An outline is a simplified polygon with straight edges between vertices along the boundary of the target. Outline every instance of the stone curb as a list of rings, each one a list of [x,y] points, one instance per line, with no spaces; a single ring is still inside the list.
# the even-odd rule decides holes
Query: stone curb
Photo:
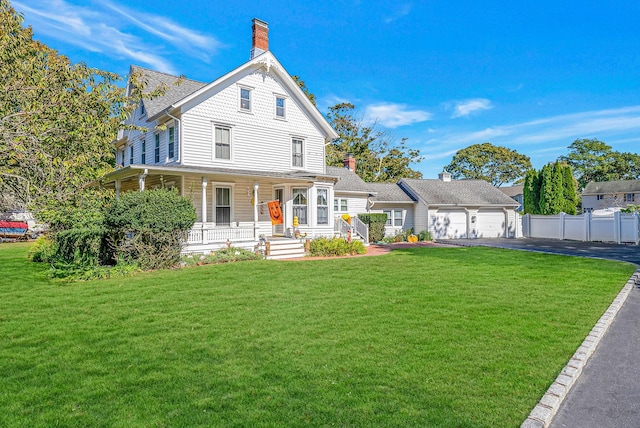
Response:
[[[623,305],[634,286],[640,285],[640,269],[637,269],[596,324],[564,368],[536,406],[531,412],[526,420],[522,423],[521,428],[547,428],[570,390],[580,376],[584,367],[595,350],[620,309]]]

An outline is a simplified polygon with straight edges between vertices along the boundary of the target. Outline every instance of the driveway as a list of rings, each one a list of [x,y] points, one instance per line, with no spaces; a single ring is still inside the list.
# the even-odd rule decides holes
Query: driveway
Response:
[[[580,376],[559,407],[555,416],[551,421],[550,428],[631,428],[640,427],[640,367],[637,360],[640,355],[640,287],[634,287],[585,366]],[[486,239],[445,241],[453,244],[469,246],[487,246],[503,248],[626,261],[640,266],[640,246],[525,238],[521,239]]]
[[[624,245],[594,242],[566,241],[549,239],[527,238],[514,239],[498,238],[481,238],[479,239],[466,239],[444,240],[439,242],[465,246],[486,246],[510,249],[542,252],[575,256],[609,259],[630,262],[640,267],[640,245]]]

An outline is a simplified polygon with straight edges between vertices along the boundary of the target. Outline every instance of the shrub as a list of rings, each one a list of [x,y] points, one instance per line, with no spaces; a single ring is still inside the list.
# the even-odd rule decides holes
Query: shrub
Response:
[[[422,230],[418,235],[419,240],[422,241],[433,241],[432,236],[429,231],[425,229],[426,230]]]
[[[129,192],[124,194],[111,205],[106,211],[104,220],[110,248],[109,257],[114,260],[118,255],[130,263],[137,262],[143,270],[171,267],[180,261],[180,254],[189,230],[193,225],[196,219],[196,212],[191,202],[178,194],[176,190],[158,189],[141,192]]]
[[[368,225],[369,229],[369,242],[377,242],[382,241],[384,237],[384,233],[385,225],[387,221],[387,214],[383,213],[372,213],[368,214],[358,214],[358,218],[364,223]]]
[[[206,254],[198,255],[190,254],[181,257],[181,266],[187,266],[213,264],[252,260],[258,260],[262,259],[262,256],[241,248],[230,247]]]
[[[364,254],[366,250],[362,242],[360,241],[347,242],[345,239],[337,237],[331,238],[320,237],[310,241],[309,255],[314,256],[341,256],[351,254]]]
[[[47,236],[43,235],[38,237],[30,249],[28,255],[29,260],[33,262],[42,262],[46,263],[51,262],[54,252],[54,244]]]
[[[61,264],[75,265],[79,268],[99,265],[101,254],[105,252],[103,250],[104,230],[100,227],[94,227],[90,228],[75,228],[58,232],[55,239],[55,252],[53,257],[55,261]]]

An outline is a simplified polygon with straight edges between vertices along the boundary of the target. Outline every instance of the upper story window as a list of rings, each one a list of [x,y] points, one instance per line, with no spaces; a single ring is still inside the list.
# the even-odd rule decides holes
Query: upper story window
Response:
[[[169,127],[168,130],[168,158],[170,159],[174,159],[175,155],[175,127]]]
[[[160,163],[160,134],[155,134],[154,156],[154,160],[155,164]]]
[[[141,100],[139,108],[140,114],[140,116],[143,116],[146,112],[145,107],[143,102]]]
[[[118,156],[119,154],[119,164],[120,166],[124,166],[125,160],[125,150],[124,148],[120,150],[119,151]]]
[[[129,145],[129,163],[130,165],[134,164],[134,148],[132,144],[130,147]]]
[[[626,193],[625,196],[624,201],[627,202],[633,202],[634,200],[634,194],[632,193]]]
[[[214,157],[216,159],[231,160],[231,134],[230,129],[225,127],[215,126],[214,139],[215,139],[214,146],[215,144]]]
[[[604,195],[597,195],[597,200],[602,200],[604,199]]]
[[[146,164],[146,140],[144,139],[142,139],[141,146],[141,164]]]
[[[247,88],[240,88],[240,109],[250,111],[251,109],[251,90]]]
[[[317,224],[321,225],[325,225],[329,223],[328,193],[328,189],[317,189]]]
[[[281,118],[284,119],[285,117],[285,98],[281,97],[276,97],[275,100],[275,114],[277,118]]]
[[[292,166],[301,168],[304,167],[304,159],[303,155],[304,151],[304,142],[302,139],[294,138],[292,140]]]

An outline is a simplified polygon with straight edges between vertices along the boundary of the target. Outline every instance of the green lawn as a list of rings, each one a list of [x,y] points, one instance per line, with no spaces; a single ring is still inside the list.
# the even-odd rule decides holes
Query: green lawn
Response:
[[[297,262],[247,262],[141,274],[131,278],[68,284],[46,280],[46,267],[26,262],[27,244],[0,244],[0,426],[51,427],[321,426],[518,427],[630,276],[635,267],[615,262],[483,248],[423,248],[395,251],[385,256]]]

